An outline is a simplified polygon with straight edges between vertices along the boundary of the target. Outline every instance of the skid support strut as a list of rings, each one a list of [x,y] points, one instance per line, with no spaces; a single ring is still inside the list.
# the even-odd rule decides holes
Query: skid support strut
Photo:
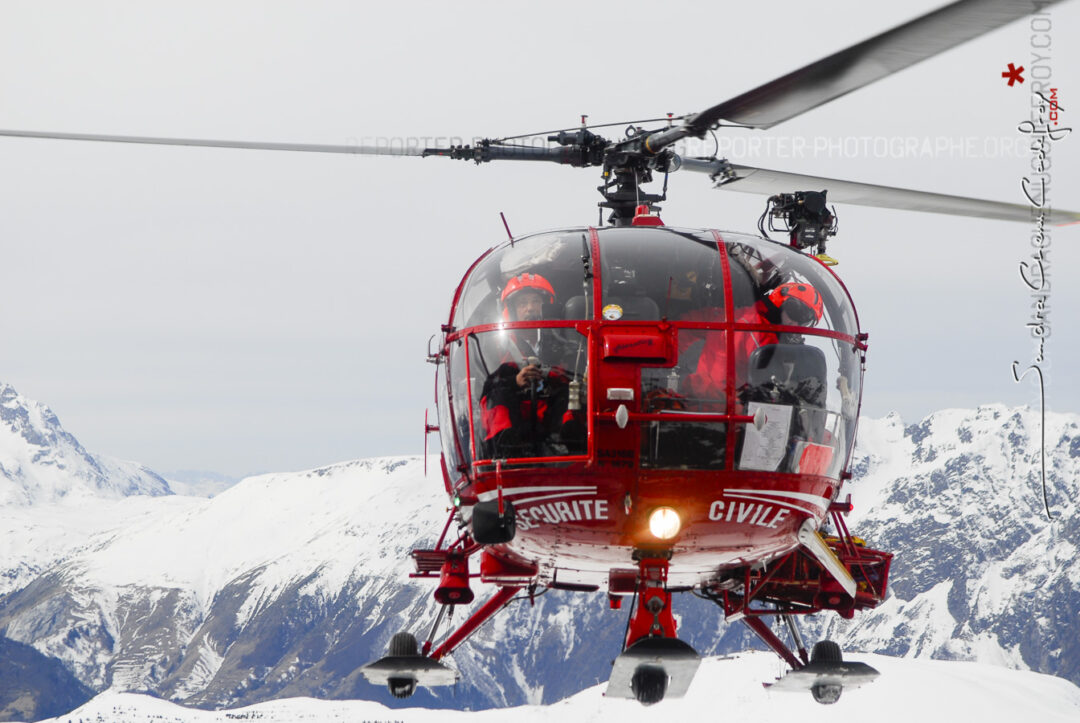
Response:
[[[635,698],[643,704],[650,705],[668,697],[682,697],[687,692],[701,659],[691,646],[676,638],[676,624],[671,610],[672,596],[667,587],[667,580],[669,564],[667,559],[646,558],[639,560],[636,607],[630,622],[623,652],[615,659],[605,696]]]
[[[774,634],[766,623],[760,617],[754,616],[742,617],[742,622],[746,624],[765,644],[791,666],[793,670],[798,670],[803,667],[803,663],[797,659],[788,647]]]
[[[782,617],[788,628],[797,651],[802,662],[805,664],[809,664],[809,658],[803,641],[798,629],[793,615],[789,614],[783,614]]]
[[[635,642],[646,637],[655,637],[676,638],[676,625],[671,609],[672,596],[667,587],[667,581],[669,562],[665,559],[646,558],[639,561],[639,579],[637,591],[637,602],[633,617],[630,623],[624,647],[628,648]]]
[[[506,586],[499,588],[496,593],[467,619],[440,645],[431,653],[430,658],[437,661],[454,650],[463,641],[491,617],[502,609],[521,588],[520,586]]]
[[[399,698],[411,697],[418,685],[429,686],[454,684],[460,678],[457,672],[438,662],[440,658],[450,653],[488,619],[504,607],[520,588],[516,586],[500,587],[493,597],[477,610],[428,657],[431,640],[425,642],[422,653],[418,652],[416,638],[408,633],[399,633],[391,640],[388,655],[361,668],[362,675],[371,683],[387,685],[392,695]],[[432,637],[443,614],[441,610],[430,635]]]

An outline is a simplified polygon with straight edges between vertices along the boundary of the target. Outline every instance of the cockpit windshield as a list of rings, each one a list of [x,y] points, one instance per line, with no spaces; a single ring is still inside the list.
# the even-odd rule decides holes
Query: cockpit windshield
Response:
[[[757,238],[725,232],[721,234],[727,249],[732,280],[735,309],[747,307],[769,300],[770,293],[787,284],[807,284],[820,295],[821,308],[815,318],[794,319],[795,325],[839,332],[852,337],[858,333],[854,312],[846,292],[833,274],[819,261],[782,245]],[[781,323],[778,317],[775,323]]]
[[[590,453],[588,430],[611,424],[620,401],[632,423],[608,433],[638,449],[638,469],[738,470],[838,475],[853,443],[862,373],[858,323],[845,288],[824,264],[789,247],[749,235],[666,228],[580,229],[543,233],[499,245],[479,261],[464,280],[453,314],[443,393],[454,414],[442,424],[455,432],[453,462],[467,465],[485,460],[583,460]]]
[[[521,320],[513,316],[507,303],[513,290],[512,282],[523,274],[531,275],[524,282],[543,289],[542,320],[587,319],[592,312],[591,251],[588,231],[577,231],[539,234],[509,242],[498,247],[481,260],[468,276],[454,315],[453,324],[458,329]]]
[[[724,319],[721,310],[706,304],[671,317],[679,332],[675,364],[642,368],[640,393],[646,413],[657,417],[642,424],[641,465],[647,468],[711,469],[728,468],[824,474],[837,475],[852,442],[861,376],[861,355],[853,341],[858,332],[856,319],[843,287],[823,264],[781,245],[753,237],[721,233],[730,283],[731,324],[715,324]],[[729,438],[726,422],[699,420],[710,413],[755,416],[766,421],[762,429],[743,422]],[[708,297],[708,291],[692,286],[689,298]],[[728,462],[728,444],[735,445]]]
[[[724,274],[716,239],[710,232],[672,232],[643,234],[640,229],[609,229],[599,236],[602,264],[602,317],[608,321],[643,321],[669,319],[722,321],[724,313]]]

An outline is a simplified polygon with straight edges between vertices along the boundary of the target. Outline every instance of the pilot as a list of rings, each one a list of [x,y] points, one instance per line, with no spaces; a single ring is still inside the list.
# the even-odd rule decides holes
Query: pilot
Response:
[[[518,329],[507,331],[507,347],[500,366],[485,380],[481,397],[481,415],[485,453],[489,458],[501,458],[576,453],[584,450],[584,427],[568,409],[569,375],[560,364],[562,351],[553,334],[543,329]],[[515,322],[543,322],[545,308],[554,305],[554,290],[549,281],[539,274],[523,273],[507,281],[501,295],[504,320]],[[556,441],[565,446],[566,452],[550,447]]]
[[[553,288],[546,278],[538,274],[524,273],[512,278],[503,289],[501,296],[504,320],[526,322],[543,321],[545,306],[554,306],[555,296]],[[539,366],[527,363],[530,358],[540,358],[541,341],[548,341],[547,335],[542,334],[541,330],[515,329],[509,335],[512,344],[516,347],[526,364],[518,372],[516,382],[521,389],[533,382],[538,382],[542,375]]]

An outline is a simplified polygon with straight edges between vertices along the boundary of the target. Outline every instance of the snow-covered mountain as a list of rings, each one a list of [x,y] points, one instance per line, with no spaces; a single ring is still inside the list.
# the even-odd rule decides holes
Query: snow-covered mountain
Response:
[[[147,498],[166,496],[172,493],[166,481],[144,466],[88,452],[60,423],[55,414],[46,406],[23,396],[8,384],[0,382],[0,595],[23,587],[97,530],[126,523],[135,508],[148,502]]]
[[[177,495],[212,497],[237,483],[241,478],[210,471],[200,470],[178,470],[164,473],[170,487]]]
[[[1039,410],[991,405],[972,410],[945,410],[905,429],[897,416],[863,423],[855,466],[857,508],[850,521],[867,538],[898,553],[891,572],[893,596],[872,613],[849,621],[831,620],[828,633],[842,640],[856,641],[865,649],[895,655],[984,661],[1053,673],[1080,684],[1080,504],[1080,416],[1048,414],[1043,431]],[[1039,439],[1046,431],[1046,496],[1053,519],[1046,517]]]
[[[123,524],[130,518],[133,508],[128,503],[172,494],[166,481],[145,467],[88,452],[61,425],[55,414],[46,406],[23,397],[9,384],[0,384],[0,596],[26,586],[89,537],[92,532],[112,524]],[[25,715],[51,715],[79,704],[93,694],[59,662],[24,644],[0,636],[0,720]]]
[[[80,499],[105,497],[114,499],[131,495],[164,495],[172,493],[165,480],[147,468],[135,463],[121,461],[87,452],[71,434],[64,430],[56,416],[47,406],[20,395],[11,385],[0,382],[0,506],[29,505],[53,502],[66,498]]]
[[[429,582],[408,580],[410,548],[433,543],[447,514],[437,463],[426,480],[420,458],[386,458],[345,463],[305,472],[251,477],[212,498],[100,495],[73,507],[65,498],[3,506],[0,607],[0,633],[58,659],[85,684],[98,691],[141,691],[199,707],[234,707],[282,697],[364,698],[398,708],[403,704],[358,676],[357,668],[382,654],[391,635],[403,628],[425,633],[436,613]],[[806,638],[835,637],[847,648],[910,657],[960,658],[1035,670],[1080,682],[1077,612],[1080,608],[1080,564],[1075,559],[1080,469],[1080,416],[1047,415],[1047,489],[1055,521],[1044,518],[1038,454],[1039,416],[1036,411],[992,405],[973,410],[945,410],[907,428],[897,417],[861,421],[852,491],[856,507],[848,523],[872,545],[895,551],[891,597],[879,610],[847,622],[828,615],[808,627]],[[606,678],[625,628],[625,612],[609,611],[604,596],[554,592],[512,606],[453,655],[464,681],[454,688],[419,693],[407,704],[471,709],[558,701]],[[742,626],[726,626],[712,604],[685,594],[675,599],[681,635],[705,655],[737,652],[751,643]]]
[[[770,692],[760,684],[775,677],[779,668],[772,653],[753,652],[722,659],[705,659],[685,698],[668,700],[648,709],[631,700],[603,697],[604,686],[594,686],[553,705],[482,711],[456,711],[421,709],[391,710],[377,703],[365,701],[278,700],[240,709],[214,712],[186,709],[159,699],[128,694],[105,693],[68,715],[53,719],[53,723],[80,720],[90,723],[143,723],[152,719],[180,723],[223,723],[244,718],[269,723],[320,723],[360,721],[408,721],[412,723],[455,723],[469,721],[514,721],[529,722],[618,720],[624,723],[650,723],[660,717],[675,720],[710,720],[719,716],[724,720],[829,722],[870,717],[877,723],[909,723],[913,720],[977,720],[983,723],[1011,723],[1022,718],[1048,723],[1070,723],[1080,718],[1080,688],[1059,678],[976,663],[904,660],[874,655],[851,656],[876,667],[883,675],[871,685],[845,692],[837,703],[828,707],[815,704],[807,693]]]
[[[402,626],[401,612],[418,606],[422,612],[434,606],[420,586],[407,584],[407,552],[415,541],[436,536],[445,517],[445,500],[431,480],[424,480],[421,459],[363,460],[303,473],[251,477],[211,499],[173,497],[145,507],[127,499],[133,515],[122,527],[111,526],[94,534],[29,585],[0,601],[0,631],[63,660],[86,683],[97,689],[150,691],[194,704],[221,705],[260,700],[286,690],[346,695],[370,687],[353,673],[390,636],[381,629],[390,622]]]

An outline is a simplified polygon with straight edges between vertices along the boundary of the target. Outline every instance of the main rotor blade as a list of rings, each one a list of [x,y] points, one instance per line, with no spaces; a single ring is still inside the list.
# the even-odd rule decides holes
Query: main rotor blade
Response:
[[[799,69],[710,108],[689,119],[687,125],[697,134],[703,133],[723,119],[755,128],[768,128],[995,29],[1061,0],[962,0],[943,7]]]
[[[718,159],[681,159],[681,169],[710,174],[716,177],[718,189],[756,193],[770,196],[777,193],[807,190],[827,190],[829,202],[1011,221],[1033,222],[1040,210],[1032,205],[1006,203],[814,176],[733,164]],[[1054,226],[1080,221],[1080,212],[1051,208],[1044,215],[1045,222]],[[1033,185],[1029,190],[1036,201],[1041,201],[1041,188]]]
[[[237,141],[225,140],[191,139],[68,133],[10,130],[0,130],[0,136],[51,139],[127,143],[178,146],[193,146],[261,150],[286,151],[372,155],[407,156],[424,156],[424,148],[405,146],[375,146],[355,144],[336,145]]]

